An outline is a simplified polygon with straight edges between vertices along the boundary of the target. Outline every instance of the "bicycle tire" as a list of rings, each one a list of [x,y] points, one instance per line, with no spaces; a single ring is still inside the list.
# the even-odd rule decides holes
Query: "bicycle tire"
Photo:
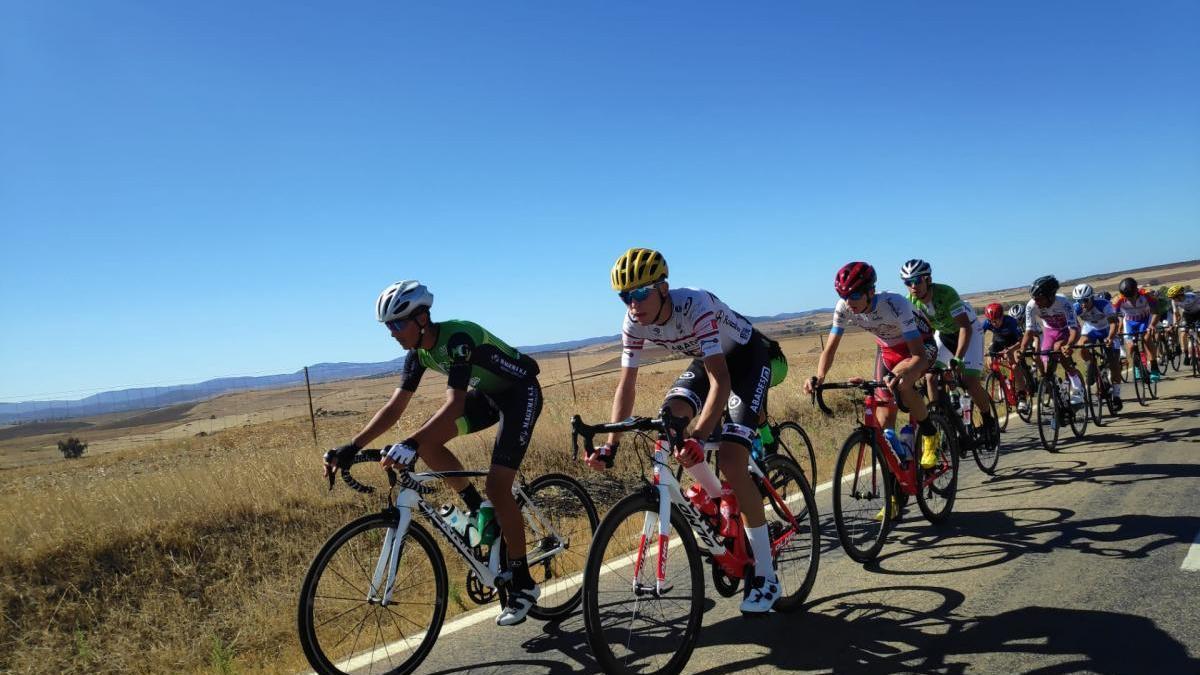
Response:
[[[773,430],[777,444],[786,454],[801,470],[806,472],[810,486],[817,484],[817,467],[813,445],[807,433],[800,424],[792,421],[786,421],[779,424],[777,428]],[[800,440],[785,441],[785,436],[791,436],[798,435]],[[807,465],[802,461],[807,458]]]
[[[940,429],[941,440],[938,452],[939,463],[930,469],[925,469],[918,462],[916,475],[917,483],[916,501],[922,513],[931,524],[937,525],[943,523],[951,513],[955,501],[959,464],[959,453],[952,436],[949,423],[940,415],[931,413],[928,420]],[[928,487],[924,487],[926,479],[931,473],[935,478]],[[948,479],[941,481],[948,475]]]
[[[1088,411],[1094,424],[1098,427],[1104,427],[1104,406],[1110,406],[1111,386],[1108,364],[1097,366],[1097,372],[1095,382],[1095,396],[1089,396],[1088,403]]]
[[[974,442],[973,453],[976,464],[986,475],[994,475],[997,466],[1000,453],[1000,444],[999,433],[993,438],[989,438],[987,431],[983,426],[983,417],[978,405],[972,408],[972,434]],[[989,401],[993,420],[998,420],[995,402]]]
[[[1089,411],[1091,403],[1091,397],[1090,388],[1085,385],[1083,388],[1084,401],[1080,409],[1076,410],[1075,406],[1068,401],[1068,405],[1069,425],[1075,438],[1082,438],[1086,432],[1089,420]]]
[[[1144,373],[1144,378],[1145,388],[1148,393],[1151,400],[1156,400],[1158,396],[1157,392],[1158,388],[1158,384],[1154,379],[1152,375],[1152,369],[1147,368]]]
[[[1058,389],[1058,378],[1047,374],[1039,383],[1036,419],[1039,437],[1042,445],[1048,452],[1056,452],[1060,423],[1060,415]]]
[[[541,595],[528,614],[537,620],[553,620],[565,616],[577,607],[582,599],[582,572],[586,563],[586,555],[599,520],[595,506],[585,488],[575,479],[564,474],[551,473],[538,477],[525,488],[526,495],[537,504],[537,513],[552,520],[553,529],[568,540],[568,547],[557,555],[542,561],[529,563],[529,573],[541,587]],[[535,525],[533,516],[522,508],[526,530],[527,558],[535,558],[535,541],[537,549],[548,550],[559,543],[548,536],[539,536],[532,529]],[[498,592],[501,605],[507,600],[507,588],[499,587]],[[548,586],[553,578],[566,586],[561,590]],[[506,559],[507,548],[502,542],[501,557]],[[547,604],[551,597],[561,598],[557,604]],[[561,518],[553,519],[552,514],[561,514]],[[544,524],[536,523],[537,528],[543,528]]]
[[[1149,378],[1145,368],[1141,364],[1145,362],[1139,350],[1131,360],[1131,373],[1136,397],[1140,405],[1147,406],[1149,392],[1145,390]]]
[[[864,427],[850,434],[839,452],[832,481],[835,525],[841,545],[849,557],[859,563],[867,563],[879,555],[893,520],[892,509],[883,507],[891,502],[892,488],[888,467],[871,433]],[[882,510],[883,518],[876,521],[876,510]],[[850,471],[856,472],[853,478],[846,479]],[[860,480],[867,489],[859,490]],[[863,534],[857,537],[852,535],[860,530]],[[868,465],[863,467],[864,460]]]
[[[647,629],[653,636],[635,640],[632,629],[623,632],[619,626],[612,630],[617,639],[610,641],[602,613],[610,607],[614,597],[624,595],[636,599],[632,619],[620,621],[631,625],[644,606],[666,604],[652,594],[639,596],[633,591],[632,562],[638,554],[637,540],[645,517],[658,518],[658,499],[644,491],[622,498],[605,516],[595,533],[585,569],[583,599],[585,631],[591,651],[604,673],[669,675],[680,672],[687,663],[696,644],[702,621],[704,601],[704,585],[700,553],[689,526],[676,509],[672,508],[670,523],[683,548],[683,557],[691,586],[686,595],[678,590],[683,574],[670,575],[676,586],[670,593],[671,604],[689,603],[682,633],[665,634],[672,624],[657,618]],[[659,647],[665,658],[651,669],[636,667],[625,659],[652,657],[646,646]],[[680,556],[676,553],[667,557],[667,565],[678,565]],[[649,580],[653,582],[655,565],[646,563],[642,572],[649,570]],[[621,549],[610,555],[609,546],[614,543]],[[624,527],[631,517],[635,519],[630,527]],[[634,552],[624,549],[634,543]]]
[[[1018,404],[1018,417],[1028,424],[1032,422],[1033,418],[1033,407],[1036,402],[1035,397],[1040,385],[1039,381],[1033,374],[1027,365],[1023,363],[1019,365],[1022,369],[1023,379],[1026,385],[1024,391],[1016,393]],[[1024,412],[1021,411],[1020,404],[1023,400],[1025,404]]]
[[[436,642],[446,614],[448,587],[445,559],[429,532],[417,522],[410,522],[402,547],[396,575],[397,583],[423,582],[421,588],[414,590],[411,586],[395,591],[394,598],[403,593],[428,602],[393,602],[389,607],[410,607],[428,605],[431,613],[426,627],[411,617],[366,599],[386,531],[397,524],[396,511],[386,511],[360,517],[344,526],[332,535],[315,556],[302,585],[298,610],[298,629],[301,646],[311,666],[319,673],[344,673],[340,667],[345,661],[367,654],[376,654],[382,649],[391,666],[389,643],[384,634],[397,631],[404,637],[404,622],[411,624],[409,630],[423,630],[416,645],[398,652],[409,656],[384,672],[394,675],[410,674],[426,658]],[[330,623],[357,626],[357,635],[348,647],[343,646],[348,634],[334,641],[335,634],[323,639],[324,632],[335,633]],[[318,605],[322,599],[340,602],[329,617]],[[420,566],[422,553],[429,564],[429,578],[424,577],[426,570],[403,564],[408,560]],[[358,640],[365,632],[372,641],[371,649],[358,650]],[[344,609],[345,603],[361,602],[362,608]],[[359,553],[346,548],[353,543],[364,550]],[[348,665],[350,671],[356,671],[366,664]],[[372,631],[367,625],[373,615],[376,620]],[[339,647],[346,649],[342,654],[329,653]],[[348,558],[338,555],[349,550]]]
[[[991,400],[994,414],[1000,431],[1006,431],[1009,419],[1013,411],[1009,404],[1005,388],[1001,377],[994,372],[989,372],[984,383],[985,390]],[[1003,417],[998,416],[1001,406],[1004,411]]]
[[[820,552],[820,527],[815,497],[802,469],[792,460],[782,455],[776,455],[766,459],[764,472],[783,504],[779,503],[762,485],[760,489],[770,509],[766,509],[768,530],[773,543],[785,534],[791,534],[786,546],[772,547],[775,568],[782,592],[774,606],[777,611],[789,612],[799,608],[807,598],[815,582],[819,566]],[[777,519],[772,521],[770,515],[773,511]],[[792,520],[786,515],[790,511]]]
[[[1177,337],[1177,333],[1173,333],[1174,337],[1169,340],[1171,357],[1170,362],[1171,367],[1177,372],[1181,371],[1182,359],[1182,349]]]

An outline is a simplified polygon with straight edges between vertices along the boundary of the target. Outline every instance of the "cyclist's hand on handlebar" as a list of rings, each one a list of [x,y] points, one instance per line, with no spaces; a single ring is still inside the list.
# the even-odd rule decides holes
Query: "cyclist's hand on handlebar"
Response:
[[[812,395],[814,392],[816,387],[820,385],[824,379],[814,376],[804,381],[803,389],[806,394]]]
[[[410,438],[398,444],[387,446],[380,460],[381,468],[386,471],[391,470],[397,466],[404,467],[409,467],[416,463],[417,455],[417,443]]]
[[[324,454],[323,458],[325,473],[326,477],[332,476],[339,468],[349,468],[352,464],[353,458],[363,448],[352,442],[337,447],[329,450]]]
[[[1059,350],[1064,357],[1071,357],[1073,347],[1069,342],[1062,345]]]
[[[675,458],[680,464],[686,468],[696,465],[705,461],[705,455],[704,444],[699,440],[693,437],[690,437],[685,440],[680,448],[675,451]]]
[[[614,462],[616,453],[619,447],[619,443],[607,443],[595,449],[594,453],[585,456],[583,460],[584,464],[596,471],[603,471],[612,467]]]

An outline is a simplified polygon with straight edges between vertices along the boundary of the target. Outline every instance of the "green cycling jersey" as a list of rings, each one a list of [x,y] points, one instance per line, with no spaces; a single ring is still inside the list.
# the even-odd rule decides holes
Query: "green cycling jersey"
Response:
[[[461,390],[473,387],[484,393],[492,394],[506,391],[515,384],[536,377],[540,369],[535,360],[511,347],[477,324],[468,321],[448,320],[433,325],[438,332],[435,344],[429,349],[418,348],[410,350],[404,362],[401,389],[415,391],[426,369],[430,368],[447,376],[449,388]]]
[[[941,334],[946,335],[956,334],[960,330],[955,318],[960,315],[965,315],[969,323],[974,323],[976,319],[975,313],[970,306],[962,300],[956,290],[950,286],[944,284],[932,283],[930,287],[930,298],[926,303],[910,292],[908,298],[912,305],[927,315],[933,328]]]

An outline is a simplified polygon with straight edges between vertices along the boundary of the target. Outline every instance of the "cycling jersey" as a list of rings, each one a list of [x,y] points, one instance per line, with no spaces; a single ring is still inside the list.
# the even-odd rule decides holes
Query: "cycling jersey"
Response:
[[[880,345],[884,347],[893,347],[903,345],[910,339],[924,340],[932,337],[932,330],[926,315],[915,308],[904,296],[890,292],[878,292],[874,296],[868,309],[861,313],[854,313],[845,299],[840,299],[836,305],[833,313],[831,335],[841,335],[849,324],[857,325],[873,334]]]
[[[1083,323],[1082,332],[1091,333],[1098,331],[1108,332],[1109,317],[1116,318],[1116,312],[1111,303],[1103,298],[1094,297],[1089,308],[1084,308],[1082,302],[1075,302],[1073,308],[1079,321]]]
[[[429,349],[416,348],[408,352],[403,366],[401,388],[407,391],[415,391],[426,369],[430,368],[447,375],[449,388],[462,390],[472,387],[488,394],[506,391],[516,384],[535,378],[540,370],[536,361],[512,348],[475,323],[465,321],[451,320],[437,323],[438,336],[435,344]]]
[[[961,315],[966,316],[968,323],[975,323],[976,315],[970,305],[964,302],[954,288],[944,284],[930,283],[930,296],[927,301],[923,301],[910,292],[908,298],[911,304],[927,316],[933,329],[947,335],[958,332],[959,328],[956,318]]]
[[[1194,292],[1185,292],[1182,298],[1171,300],[1173,310],[1176,316],[1180,317],[1186,314],[1192,314],[1200,311],[1200,295]]]
[[[621,363],[622,367],[638,367],[645,340],[673,351],[697,358],[703,358],[719,354],[729,355],[738,345],[747,344],[754,328],[747,319],[730,308],[712,293],[695,288],[678,288],[669,290],[669,298],[674,311],[665,324],[639,325],[626,313],[622,329],[622,343],[623,347]]]
[[[1026,307],[1026,331],[1041,332],[1035,328],[1040,323],[1046,332],[1060,333],[1071,328],[1078,328],[1078,321],[1072,305],[1062,294],[1055,296],[1054,300],[1050,306],[1045,308],[1039,307],[1034,299],[1029,300]]]
[[[1157,299],[1154,294],[1143,289],[1139,289],[1136,297],[1131,300],[1120,294],[1113,302],[1114,309],[1120,312],[1125,321],[1144,322],[1150,318],[1157,308]]]
[[[1022,336],[1022,328],[1018,321],[1014,318],[1006,315],[1001,322],[1000,326],[992,326],[990,319],[985,319],[982,326],[982,331],[986,332],[991,330],[994,334],[994,341],[998,340],[1006,342],[1011,345]]]

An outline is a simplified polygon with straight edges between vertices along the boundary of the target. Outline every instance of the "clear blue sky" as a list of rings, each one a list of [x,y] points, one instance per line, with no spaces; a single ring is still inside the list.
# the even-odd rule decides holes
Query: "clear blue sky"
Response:
[[[674,284],[707,287],[744,314],[766,314],[832,305],[832,273],[847,259],[869,259],[893,289],[897,264],[916,255],[932,261],[936,279],[968,291],[1019,285],[1044,272],[1075,275],[1200,257],[1200,4],[1192,2],[707,3],[703,2],[335,3],[8,0],[0,15],[0,401],[142,384],[181,383],[232,374],[288,372],[320,361],[379,361],[401,355],[372,314],[377,291],[395,279],[416,277],[434,289],[436,317],[473,319],[515,345],[617,333],[623,310],[607,285],[610,263],[631,244],[658,247],[668,256]]]

